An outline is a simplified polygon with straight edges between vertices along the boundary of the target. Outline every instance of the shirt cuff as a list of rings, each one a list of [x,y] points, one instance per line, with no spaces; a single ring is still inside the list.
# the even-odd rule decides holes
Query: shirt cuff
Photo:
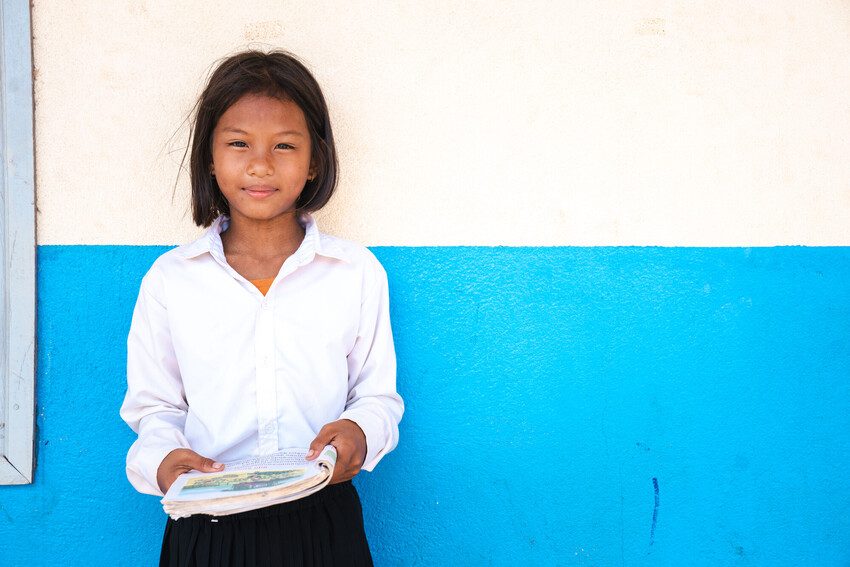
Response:
[[[365,434],[367,446],[367,453],[361,469],[371,472],[384,455],[390,451],[394,447],[387,447],[390,436],[385,424],[384,420],[377,416],[371,411],[365,408],[352,408],[344,411],[341,415],[339,419],[347,419],[352,421],[358,425]]]
[[[149,441],[144,446],[138,441],[133,445],[128,453],[126,464],[126,472],[128,479],[134,488],[141,493],[157,496],[164,496],[163,492],[159,488],[157,480],[157,473],[159,466],[167,455],[175,449],[189,448],[187,443],[181,432],[175,431],[169,440],[158,440],[154,443]]]

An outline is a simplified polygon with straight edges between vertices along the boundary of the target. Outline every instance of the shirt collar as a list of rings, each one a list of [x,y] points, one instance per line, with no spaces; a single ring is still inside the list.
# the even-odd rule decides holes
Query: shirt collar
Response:
[[[305,230],[305,236],[300,246],[294,254],[299,260],[299,264],[307,263],[312,260],[315,255],[319,255],[336,259],[346,262],[350,261],[344,250],[320,231],[314,218],[309,213],[302,213],[299,217],[299,222]],[[219,215],[201,237],[185,246],[182,253],[185,259],[195,258],[207,252],[222,262],[226,262],[223,250],[220,234],[228,228],[231,219],[225,215]]]

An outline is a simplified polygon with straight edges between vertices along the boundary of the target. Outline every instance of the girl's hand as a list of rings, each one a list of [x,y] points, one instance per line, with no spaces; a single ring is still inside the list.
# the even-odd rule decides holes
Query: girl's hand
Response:
[[[307,454],[307,460],[313,460],[318,457],[325,445],[333,445],[337,451],[337,458],[330,484],[342,482],[352,478],[359,473],[365,460],[367,449],[366,437],[361,428],[353,421],[346,419],[342,419],[327,424],[322,428],[310,445],[310,449]]]
[[[165,494],[180,474],[195,470],[202,472],[219,472],[224,469],[224,465],[202,456],[189,449],[175,449],[168,454],[159,466],[157,472],[157,480],[160,490]]]

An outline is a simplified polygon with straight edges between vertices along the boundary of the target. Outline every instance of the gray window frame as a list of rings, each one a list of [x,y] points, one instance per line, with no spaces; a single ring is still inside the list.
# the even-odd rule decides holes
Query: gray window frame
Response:
[[[35,263],[36,259],[35,224],[33,101],[33,88],[30,4],[28,0],[0,0],[0,163],[0,249],[3,261],[0,267],[0,367],[0,484],[28,484],[32,482],[34,469],[35,396],[35,336],[36,324]]]

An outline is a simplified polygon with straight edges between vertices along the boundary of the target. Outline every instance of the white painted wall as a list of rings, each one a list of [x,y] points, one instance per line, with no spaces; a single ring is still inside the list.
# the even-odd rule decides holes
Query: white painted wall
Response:
[[[188,130],[184,121],[214,60],[246,47],[283,47],[300,55],[316,73],[332,108],[342,165],[340,191],[321,216],[325,230],[372,245],[644,245],[850,245],[850,2],[683,1],[600,2],[211,2],[35,0],[33,11],[36,99],[38,237],[41,244],[143,244],[183,242],[197,234],[189,216],[187,176],[173,188]]]

